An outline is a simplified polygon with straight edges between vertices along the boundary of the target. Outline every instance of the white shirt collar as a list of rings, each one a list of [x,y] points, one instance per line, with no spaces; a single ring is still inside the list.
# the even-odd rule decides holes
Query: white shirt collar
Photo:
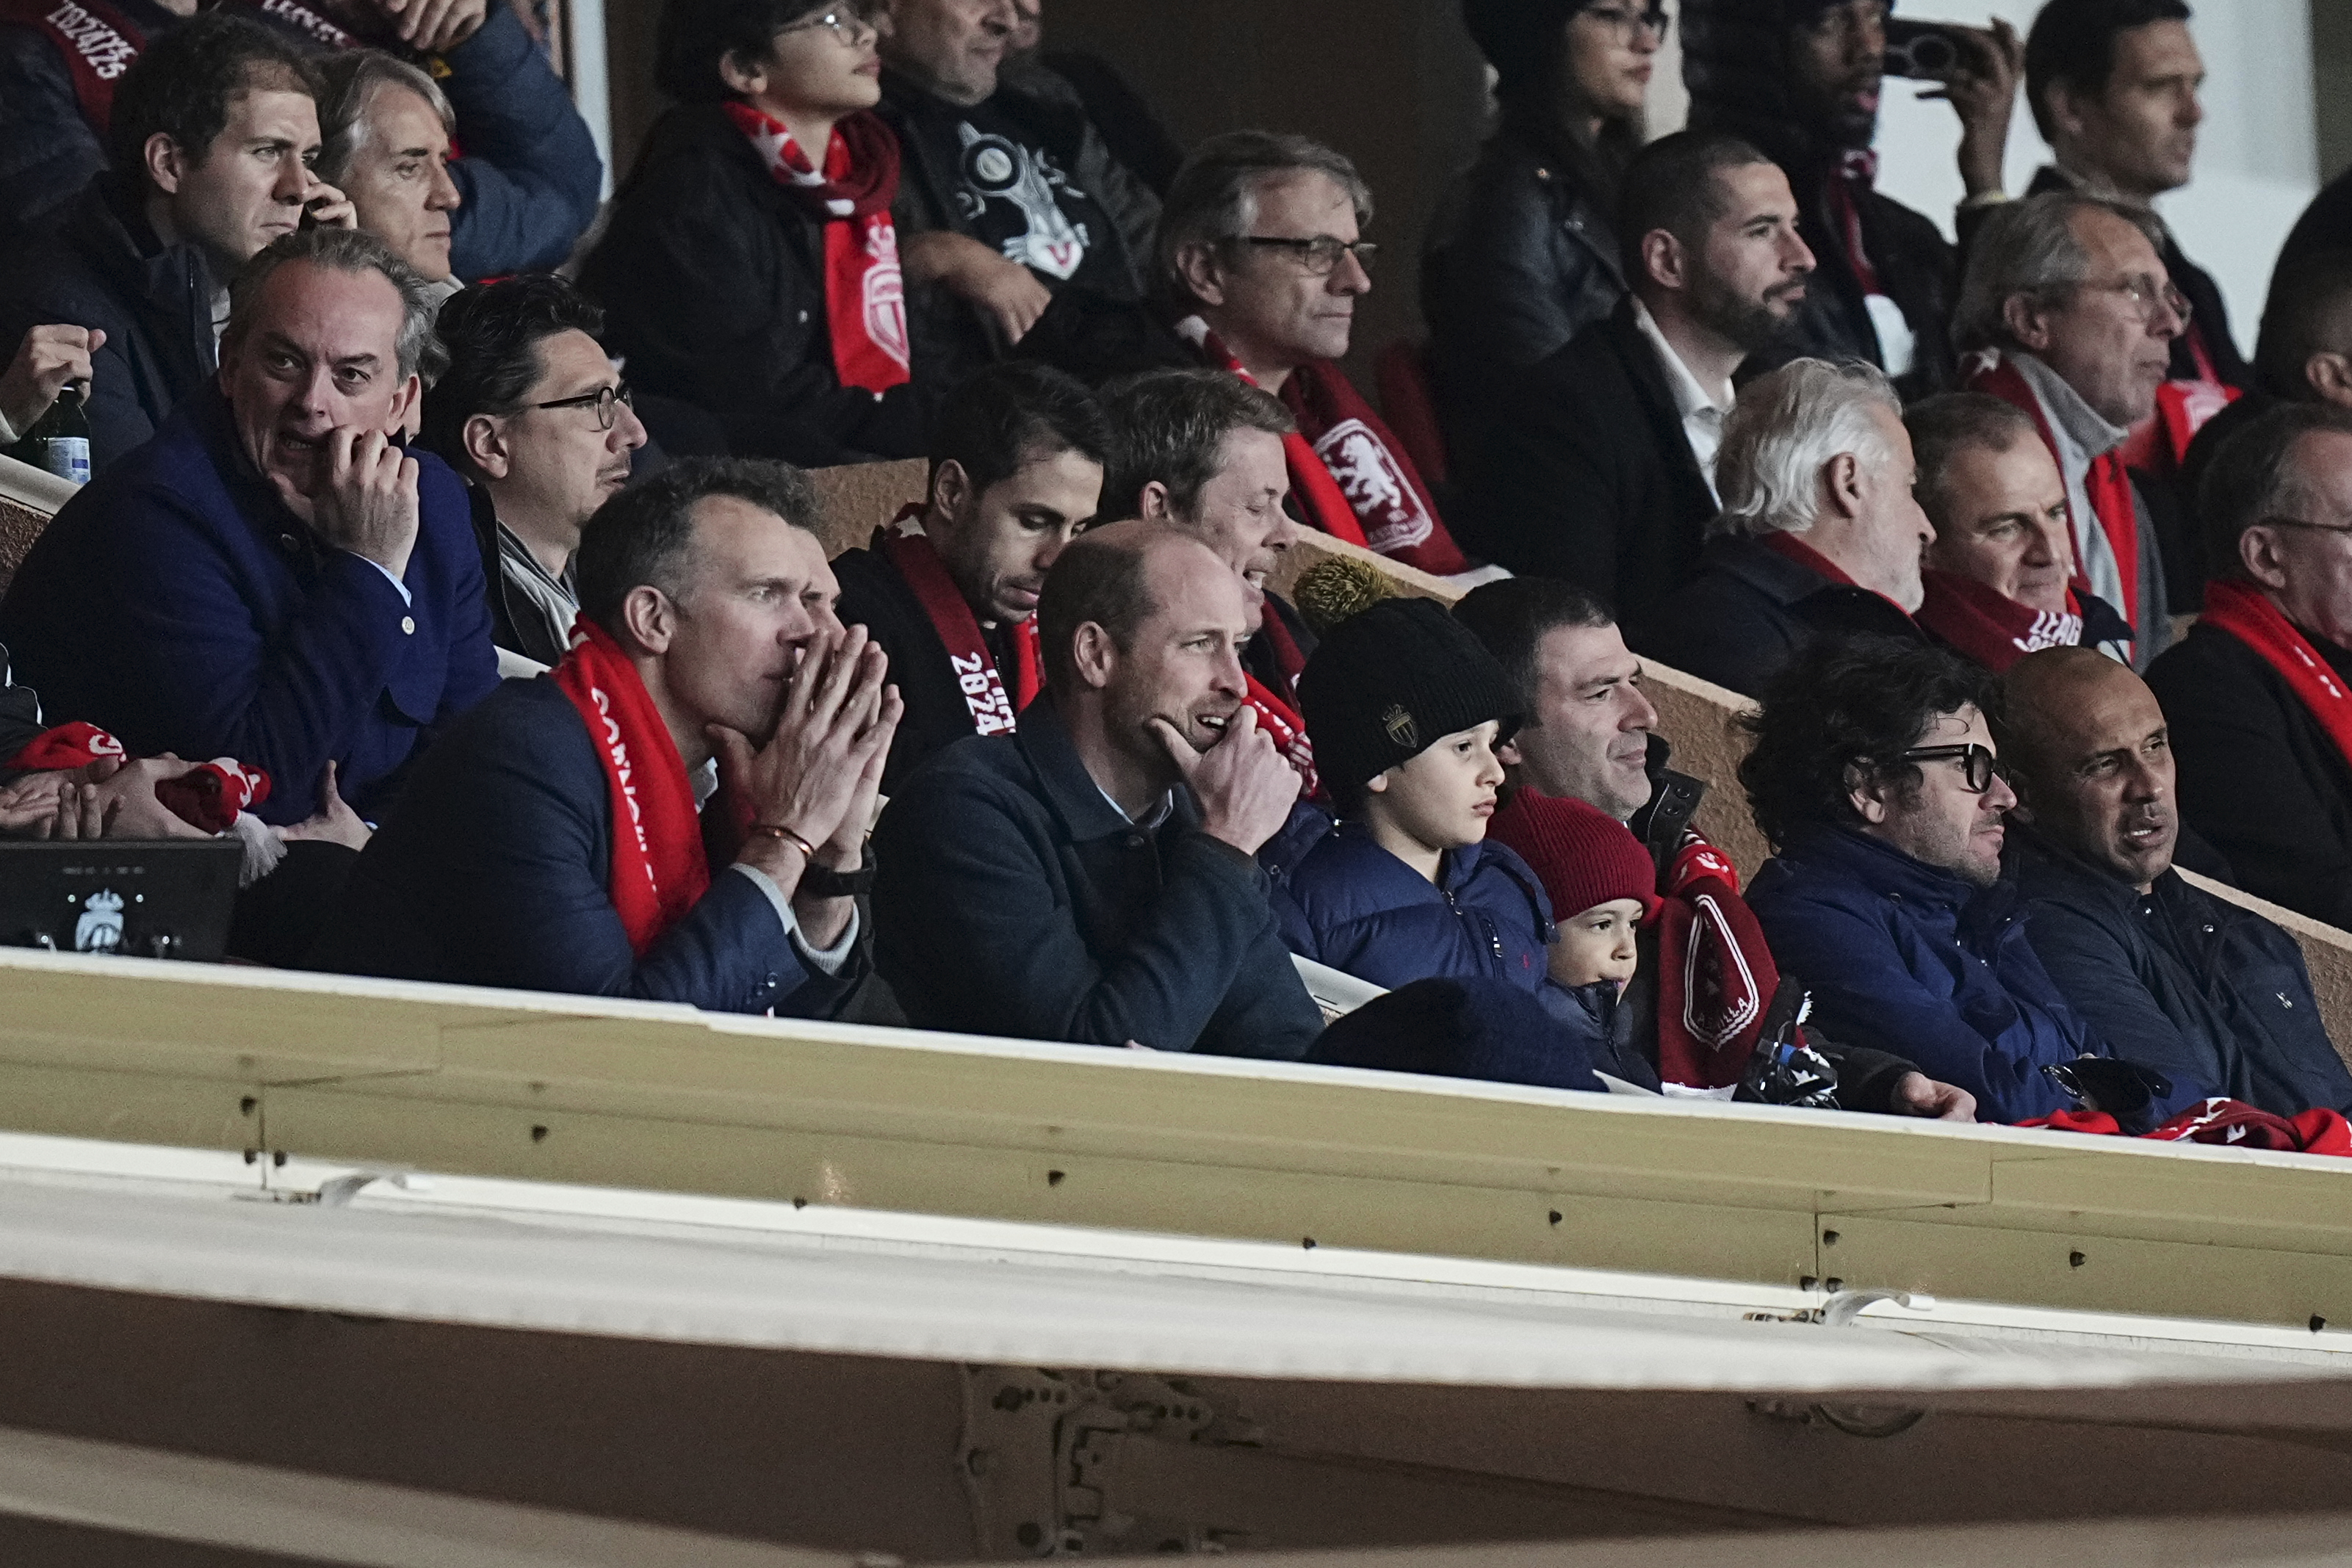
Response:
[[[1679,417],[1685,420],[1703,410],[1719,415],[1727,414],[1734,402],[1735,392],[1727,379],[1712,393],[1696,376],[1665,337],[1643,301],[1634,297],[1633,306],[1636,327],[1656,353],[1664,371],[1668,387]]]

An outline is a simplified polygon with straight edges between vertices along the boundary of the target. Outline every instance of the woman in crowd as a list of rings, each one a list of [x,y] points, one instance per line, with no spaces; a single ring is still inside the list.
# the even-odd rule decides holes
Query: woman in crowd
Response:
[[[1429,372],[1454,468],[1472,461],[1467,444],[1488,421],[1483,400],[1502,379],[1496,371],[1545,360],[1582,329],[1607,317],[1625,291],[1613,225],[1620,173],[1642,141],[1641,114],[1666,20],[1657,0],[1465,0],[1465,23],[1496,73],[1497,127],[1431,225],[1423,272],[1423,310],[1432,329]]]
[[[639,390],[687,400],[719,418],[734,452],[819,465],[924,454],[927,424],[890,208],[898,189],[901,152],[894,135],[871,110],[880,96],[877,33],[855,0],[667,0],[658,28],[656,77],[677,103],[656,126],[580,281],[607,309],[607,343]]]

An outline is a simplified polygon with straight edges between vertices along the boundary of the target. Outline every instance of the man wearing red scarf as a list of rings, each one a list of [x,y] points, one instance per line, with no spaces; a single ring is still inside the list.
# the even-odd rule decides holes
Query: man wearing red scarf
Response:
[[[1185,315],[1177,329],[1212,368],[1227,371],[1282,399],[1300,427],[1285,440],[1294,504],[1310,527],[1442,576],[1469,569],[1403,446],[1335,362],[1349,351],[1356,300],[1372,287],[1367,268],[1374,248],[1360,239],[1360,225],[1370,216],[1370,194],[1346,158],[1305,138],[1241,131],[1213,139],[1195,150],[1171,184],[1160,231],[1161,280]]]
[[[1042,684],[1034,613],[1045,574],[1066,546],[1096,514],[1113,435],[1098,403],[1082,384],[1062,371],[1024,361],[985,369],[956,391],[941,410],[927,500],[909,506],[895,529],[878,532],[869,549],[846,550],[831,563],[842,588],[837,614],[847,624],[863,625],[887,653],[908,708],[894,741],[882,786],[887,795],[927,756],[969,736],[1010,733]]]
[[[2205,480],[2208,559],[2217,567],[2200,620],[2184,639],[2149,669],[2147,677],[2168,719],[2178,764],[2179,799],[2186,823],[2225,856],[2246,891],[2338,927],[2352,927],[2352,413],[2324,404],[2289,404],[2264,413],[2221,447]]]
[[[1915,619],[1936,639],[1999,674],[2039,649],[2087,645],[2128,660],[2132,629],[2111,606],[2074,581],[2064,482],[2029,416],[2012,405],[1981,392],[1937,393],[1911,406],[1904,417],[1918,465],[1917,498],[1937,530],[1921,573],[1926,597]]]
[[[2172,347],[2189,319],[2186,302],[2168,279],[2159,253],[2163,231],[2146,211],[2080,193],[2046,193],[2006,205],[1987,217],[1974,245],[1954,335],[1970,353],[1962,370],[1965,385],[2011,402],[2032,418],[2065,479],[2079,583],[2122,612],[2134,629],[2134,666],[2143,668],[2169,641],[2169,615],[2163,551],[2148,511],[2126,468],[2123,449],[2132,428],[2149,416],[2168,373]]]
[[[506,684],[436,746],[351,875],[341,908],[312,954],[313,966],[344,972],[685,1002],[711,1010],[819,1015],[837,1004],[850,981],[864,841],[900,706],[880,648],[832,616],[835,584],[807,523],[815,507],[805,480],[790,469],[751,460],[687,459],[614,499],[591,518],[577,560],[583,610],[570,653],[548,676]]]

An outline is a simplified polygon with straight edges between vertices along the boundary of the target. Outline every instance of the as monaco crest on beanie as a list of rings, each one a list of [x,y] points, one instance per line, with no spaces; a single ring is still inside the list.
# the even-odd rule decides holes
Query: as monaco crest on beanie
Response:
[[[1475,637],[1433,600],[1401,598],[1381,601],[1326,631],[1300,677],[1297,692],[1320,771],[1344,789],[1360,787],[1448,736],[1493,720],[1500,722],[1498,741],[1515,732],[1520,722],[1519,706],[1505,671]]]

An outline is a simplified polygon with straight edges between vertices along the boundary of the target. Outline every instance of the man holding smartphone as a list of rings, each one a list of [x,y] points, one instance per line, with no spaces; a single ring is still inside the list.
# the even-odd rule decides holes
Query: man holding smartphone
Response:
[[[1889,0],[1684,0],[1685,77],[1692,96],[1691,126],[1738,135],[1764,149],[1786,172],[1801,209],[1801,234],[1820,262],[1806,303],[1776,349],[1750,361],[1752,371],[1803,356],[1868,361],[1885,370],[1907,399],[1952,384],[1955,368],[1947,331],[1958,285],[1958,256],[1932,220],[1876,191],[1874,138],[1890,40]],[[1935,23],[1948,49],[1916,51],[1916,68],[1940,68],[1928,95],[1952,103],[1963,128],[1958,156],[1966,193],[1961,213],[2002,200],[2001,167],[2024,50],[2013,29],[1997,20],[1989,30]]]

